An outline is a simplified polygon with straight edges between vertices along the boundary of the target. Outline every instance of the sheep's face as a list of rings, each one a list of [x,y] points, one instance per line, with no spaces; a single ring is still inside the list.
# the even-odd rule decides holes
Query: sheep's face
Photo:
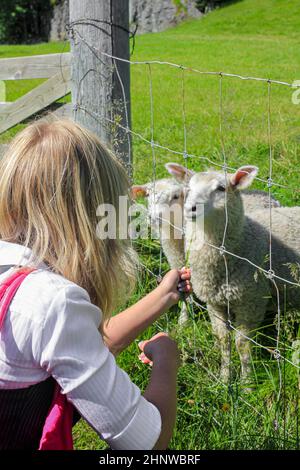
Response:
[[[148,210],[151,223],[154,223],[159,220],[170,219],[170,213],[183,212],[184,199],[183,190],[183,186],[175,180],[171,179],[166,179],[164,180],[159,180],[155,183],[151,183],[151,186],[149,190],[148,203]]]
[[[247,166],[241,168],[234,174],[228,174],[225,176],[223,172],[209,171],[196,174],[190,178],[184,210],[185,217],[190,220],[196,220],[203,217],[206,218],[213,217],[225,212],[226,203],[228,210],[240,201],[240,197],[239,190],[246,188],[251,184],[257,172],[257,167]]]
[[[224,210],[225,202],[225,194],[228,189],[228,185],[223,174],[211,171],[209,172],[196,173],[190,180],[185,206],[185,216],[189,219],[195,220],[199,217],[206,217],[213,211]]]
[[[182,226],[182,218],[184,202],[184,186],[174,179],[169,178],[167,179],[162,179],[140,186],[132,186],[132,194],[134,198],[139,196],[147,198],[148,212],[150,222],[153,227],[156,227],[160,221],[168,223],[172,218],[172,221],[177,220],[178,225]]]
[[[190,178],[194,173],[193,171],[177,163],[170,162],[165,165],[166,170],[175,178],[168,178],[157,180],[154,182],[139,186],[133,186],[131,189],[131,194],[134,200],[138,197],[143,197],[147,198],[148,212],[151,225],[157,228],[160,221],[161,222],[166,225],[170,223],[181,228],[183,224],[183,214],[186,184]]]

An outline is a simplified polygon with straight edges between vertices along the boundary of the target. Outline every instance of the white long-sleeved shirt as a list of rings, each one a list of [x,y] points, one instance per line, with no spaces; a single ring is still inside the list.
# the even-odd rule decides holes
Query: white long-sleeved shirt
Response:
[[[84,418],[109,445],[113,449],[152,449],[161,432],[161,418],[158,409],[143,397],[138,387],[132,383],[127,374],[117,366],[114,356],[110,353],[98,331],[102,314],[100,309],[91,303],[90,298],[86,290],[61,276],[50,271],[45,264],[41,263],[36,271],[29,274],[21,284],[12,301],[0,334],[0,389],[24,388],[42,381],[52,375],[59,384],[62,390]],[[0,241],[0,265],[26,265],[33,252],[21,245]],[[0,283],[11,274],[12,268],[0,275]]]

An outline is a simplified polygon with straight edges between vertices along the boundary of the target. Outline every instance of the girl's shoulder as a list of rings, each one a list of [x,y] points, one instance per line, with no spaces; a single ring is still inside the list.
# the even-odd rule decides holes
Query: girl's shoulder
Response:
[[[88,292],[83,288],[59,274],[44,268],[39,268],[28,275],[19,287],[11,303],[10,308],[12,312],[18,312],[30,317],[32,321],[39,322],[43,321],[43,313],[48,312],[52,304],[59,295],[61,299],[68,300],[68,298],[76,298],[77,301],[84,303],[90,303],[90,298]]]

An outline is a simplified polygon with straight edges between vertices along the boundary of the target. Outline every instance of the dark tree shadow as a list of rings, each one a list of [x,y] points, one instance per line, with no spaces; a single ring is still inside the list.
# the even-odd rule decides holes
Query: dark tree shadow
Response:
[[[232,4],[239,2],[243,0],[196,0],[196,6],[198,10],[202,13],[207,13],[217,8],[221,8],[226,7]]]

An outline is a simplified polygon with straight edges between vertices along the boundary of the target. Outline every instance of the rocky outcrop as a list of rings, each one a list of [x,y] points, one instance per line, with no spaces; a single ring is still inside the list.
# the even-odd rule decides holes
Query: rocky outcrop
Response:
[[[199,17],[203,14],[196,8],[196,0],[129,0],[130,10],[130,20],[131,24],[138,24],[137,34],[142,34],[146,32],[156,32],[164,30],[177,24],[184,19],[188,17]],[[64,40],[66,37],[66,31],[65,26],[68,22],[69,4],[69,0],[58,0],[54,9],[51,24],[50,41]]]
[[[55,5],[53,9],[53,15],[51,21],[50,37],[50,41],[66,40],[66,25],[69,21],[69,0],[58,0]]]
[[[148,32],[157,32],[162,31],[170,27],[175,25],[187,17],[198,17],[202,15],[196,7],[196,2],[192,0],[130,0],[130,15],[131,23],[134,23],[138,25],[138,34],[142,34]]]

